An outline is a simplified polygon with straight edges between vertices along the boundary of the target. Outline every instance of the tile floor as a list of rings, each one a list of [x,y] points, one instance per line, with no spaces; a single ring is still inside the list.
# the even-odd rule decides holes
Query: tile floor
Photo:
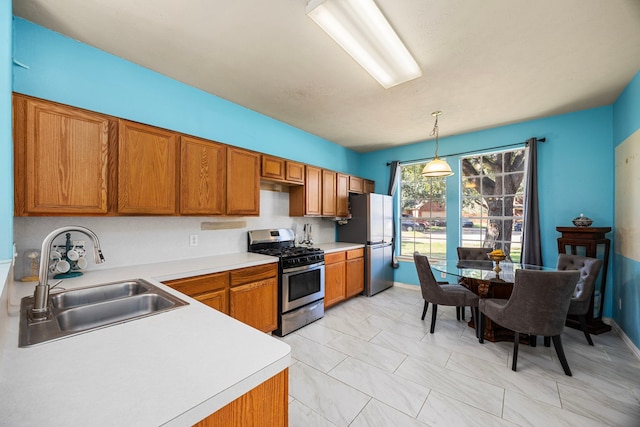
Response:
[[[293,360],[290,369],[289,426],[294,427],[329,426],[580,426],[640,427],[640,361],[615,332],[593,336],[595,347],[588,346],[581,332],[566,328],[562,338],[573,377],[565,376],[553,348],[543,347],[540,337],[538,347],[519,346],[518,372],[511,371],[512,342],[478,344],[473,329],[456,320],[454,307],[440,307],[435,333],[429,334],[431,308],[424,322],[420,320],[423,302],[418,289],[396,286],[371,298],[359,296],[327,310],[324,318],[281,339],[291,345]]]

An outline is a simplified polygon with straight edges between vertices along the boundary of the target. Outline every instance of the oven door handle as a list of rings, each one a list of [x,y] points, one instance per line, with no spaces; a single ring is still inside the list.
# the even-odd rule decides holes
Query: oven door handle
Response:
[[[296,272],[314,269],[319,267],[324,266],[324,262],[318,262],[320,263],[316,263],[298,267],[289,268],[283,269],[283,274],[293,273]]]

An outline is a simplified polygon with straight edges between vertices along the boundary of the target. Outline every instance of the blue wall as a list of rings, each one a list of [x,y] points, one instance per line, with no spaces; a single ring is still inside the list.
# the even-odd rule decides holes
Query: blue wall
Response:
[[[13,251],[12,247],[13,239],[13,192],[12,117],[11,99],[12,75],[12,1],[0,1],[0,261],[11,259]]]
[[[614,155],[611,142],[612,128],[612,106],[593,109],[440,139],[439,154],[447,159],[456,175],[447,178],[448,224],[456,224],[458,220],[459,204],[459,157],[446,155],[456,153],[522,142],[531,137],[546,137],[547,142],[539,144],[539,190],[543,253],[543,263],[548,266],[555,266],[557,259],[557,239],[560,234],[554,229],[558,226],[571,226],[571,220],[582,213],[592,218],[595,226],[612,226],[614,217],[613,200]],[[393,160],[408,161],[433,156],[434,143],[430,141],[363,154],[361,163],[367,165],[367,178],[376,180],[379,191],[386,191],[386,186],[380,187],[380,183],[388,183],[389,173],[386,163]],[[396,280],[405,283],[419,284],[413,263],[402,263],[396,274]],[[447,227],[447,253],[455,258],[460,239],[458,227]],[[611,316],[611,292],[605,294],[605,316]],[[446,129],[446,115],[443,115],[440,123],[441,129]],[[608,284],[612,284],[612,274],[609,273]]]
[[[376,181],[376,192],[386,193],[389,173],[386,163],[393,160],[407,161],[432,157],[434,145],[431,141],[360,155],[333,143],[204,92],[19,18],[13,18],[13,57],[31,68],[13,67],[13,84],[11,78],[11,2],[2,2],[0,13],[0,55],[4,61],[0,73],[0,154],[0,225],[0,259],[10,258],[12,235],[12,163],[10,105],[10,88],[17,92],[125,118],[372,179]],[[557,255],[555,226],[570,225],[570,220],[582,212],[594,219],[596,225],[614,225],[614,147],[640,127],[640,78],[638,74],[614,105],[441,139],[440,154],[450,162],[456,174],[448,179],[448,223],[456,224],[459,207],[459,159],[449,154],[521,142],[533,136],[548,138],[539,148],[540,188],[542,238],[545,265],[554,265]],[[615,283],[610,274],[604,312],[604,316],[612,316],[636,344],[640,345],[638,276],[640,268],[636,262],[615,255]],[[396,281],[418,284],[413,264],[403,263],[396,273]],[[454,254],[460,237],[458,227],[449,227],[447,252]],[[620,313],[612,309],[612,295],[623,295],[629,302]],[[446,130],[446,113],[440,125]]]
[[[22,19],[14,17],[14,57],[31,69],[14,67],[14,91],[152,125],[233,145],[356,175],[360,173],[359,154],[351,150],[187,85]]]
[[[614,303],[618,298],[622,299],[622,310],[619,310],[617,304],[613,304],[613,317],[616,322],[625,332],[628,337],[640,348],[640,262],[625,257],[615,252],[614,257],[614,276],[615,280],[612,294]],[[640,128],[640,72],[638,72],[619,98],[613,105],[613,143],[615,148]],[[640,191],[636,186],[635,191]]]

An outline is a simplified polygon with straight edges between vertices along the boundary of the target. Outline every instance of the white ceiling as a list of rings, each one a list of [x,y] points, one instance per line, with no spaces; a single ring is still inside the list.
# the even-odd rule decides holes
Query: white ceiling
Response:
[[[640,68],[640,0],[375,0],[423,69],[423,77],[385,90],[305,15],[305,0],[13,0],[14,14],[208,92],[362,153],[428,139],[433,125],[432,110],[444,110],[439,122],[441,137],[611,104]]]

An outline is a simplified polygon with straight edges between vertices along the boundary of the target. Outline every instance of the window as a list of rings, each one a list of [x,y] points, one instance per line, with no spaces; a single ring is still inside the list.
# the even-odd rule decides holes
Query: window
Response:
[[[461,158],[461,186],[462,190],[461,211],[461,245],[467,247],[485,247],[502,249],[513,262],[521,262],[521,245],[524,185],[525,149],[488,153]]]
[[[445,178],[428,178],[420,175],[426,163],[413,163],[399,166],[401,170],[400,195],[401,212],[400,229],[401,245],[400,256],[412,256],[415,250],[431,258],[446,259],[446,183]]]

